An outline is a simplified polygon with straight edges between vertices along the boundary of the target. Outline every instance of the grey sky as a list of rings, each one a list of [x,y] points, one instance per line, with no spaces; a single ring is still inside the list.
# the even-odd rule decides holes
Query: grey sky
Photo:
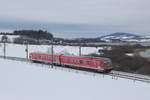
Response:
[[[150,23],[150,0],[0,0],[1,1],[0,6],[0,21],[4,23],[21,23],[25,22],[27,23],[54,24],[52,23],[61,24],[91,24],[96,25],[98,26],[96,31],[103,32],[103,33],[120,31],[124,32],[143,33],[150,34],[150,27],[149,29]],[[101,29],[101,26],[109,27],[108,28]],[[114,27],[112,28],[110,30],[110,27]]]

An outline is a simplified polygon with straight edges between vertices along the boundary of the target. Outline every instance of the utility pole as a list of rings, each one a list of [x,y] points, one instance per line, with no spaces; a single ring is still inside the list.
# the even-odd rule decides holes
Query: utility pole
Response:
[[[2,37],[3,46],[4,48],[3,47],[4,56],[4,60],[6,57],[6,43],[8,39],[8,38],[5,33]]]
[[[51,47],[52,59],[52,66],[51,66],[53,69],[53,59],[54,61],[53,56],[53,39],[52,37],[51,43]]]
[[[79,56],[81,56],[81,46],[79,46]]]
[[[25,41],[26,49],[25,48],[26,54],[26,58],[28,61],[28,43],[29,42]]]
[[[3,41],[4,45],[4,50],[3,48],[4,52],[4,60],[6,57],[6,40]]]

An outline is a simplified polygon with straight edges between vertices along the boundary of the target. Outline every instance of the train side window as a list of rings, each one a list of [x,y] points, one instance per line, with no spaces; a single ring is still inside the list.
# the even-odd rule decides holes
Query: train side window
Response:
[[[72,64],[73,63],[73,59],[71,59]]]
[[[82,64],[82,60],[78,61],[81,63],[79,64]]]
[[[76,60],[76,63],[78,63],[78,60]]]
[[[50,55],[48,59],[51,60],[52,59]]]
[[[58,56],[56,56],[56,60],[58,60]]]
[[[96,61],[93,61],[93,65],[96,65],[97,64]]]
[[[72,59],[70,59],[70,63],[72,63]]]
[[[79,63],[78,62],[75,58],[75,63]]]
[[[90,61],[87,61],[87,64],[90,64]]]
[[[69,58],[67,58],[67,62],[69,62]]]
[[[57,57],[53,56],[53,60],[57,59],[55,58]]]
[[[85,60],[83,60],[83,64],[87,64],[87,61]]]
[[[68,60],[68,58],[65,58],[66,63]]]
[[[78,63],[80,63],[80,60],[78,60]]]
[[[75,60],[73,58],[73,63],[75,63]]]
[[[70,59],[68,57],[67,62],[70,62]]]
[[[74,63],[74,59],[72,59],[72,63]]]

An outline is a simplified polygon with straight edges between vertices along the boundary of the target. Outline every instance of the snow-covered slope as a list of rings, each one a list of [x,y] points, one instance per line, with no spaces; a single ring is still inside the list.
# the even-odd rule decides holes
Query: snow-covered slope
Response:
[[[0,100],[149,100],[150,84],[147,83],[137,82],[134,83],[132,80],[122,79],[115,80],[113,79],[109,76],[105,76],[101,75],[93,76],[86,74],[70,72],[62,70],[56,69],[50,69],[42,67],[37,67],[36,65],[32,64],[14,61],[12,61],[0,59],[0,80],[1,78],[0,85]]]

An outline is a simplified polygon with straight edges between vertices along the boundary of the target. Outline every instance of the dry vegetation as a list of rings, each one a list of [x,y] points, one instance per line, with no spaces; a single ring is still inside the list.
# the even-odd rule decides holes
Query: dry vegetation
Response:
[[[149,60],[139,56],[138,53],[139,51],[149,49],[149,47],[145,47],[138,45],[134,45],[136,46],[115,46],[111,48],[113,49],[108,51],[106,50],[102,51],[104,52],[104,55],[102,56],[110,58],[112,60],[114,69],[115,70],[129,72],[133,73],[137,73],[141,74],[150,75],[150,62]],[[131,56],[127,56],[126,53],[132,53],[135,55]]]

